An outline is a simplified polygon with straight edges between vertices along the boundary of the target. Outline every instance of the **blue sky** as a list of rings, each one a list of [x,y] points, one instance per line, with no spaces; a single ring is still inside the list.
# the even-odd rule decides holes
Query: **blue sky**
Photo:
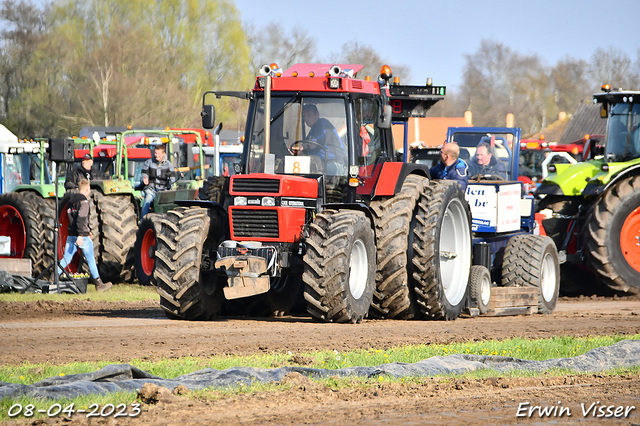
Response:
[[[482,38],[500,42],[521,54],[536,54],[549,66],[568,56],[588,61],[598,47],[606,48],[612,46],[627,53],[633,62],[637,60],[637,51],[640,47],[640,32],[637,21],[640,16],[640,0],[618,0],[610,2],[599,0],[491,0],[475,1],[458,0],[334,1],[282,0],[267,2],[260,0],[234,0],[243,20],[259,27],[271,21],[281,24],[285,34],[289,34],[293,27],[303,28],[315,40],[319,57],[330,60],[332,53],[337,53],[345,42],[353,41],[373,46],[380,56],[392,63],[410,66],[412,76],[410,80],[402,79],[404,84],[424,84],[427,77],[433,77],[433,85],[445,85],[455,90],[461,82],[465,55],[477,52]]]

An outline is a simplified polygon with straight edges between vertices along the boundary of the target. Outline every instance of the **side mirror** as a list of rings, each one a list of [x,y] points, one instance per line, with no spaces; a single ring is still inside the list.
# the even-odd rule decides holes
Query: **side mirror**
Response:
[[[212,129],[215,124],[215,109],[214,105],[204,104],[201,114],[202,120],[202,127],[206,129]]]
[[[390,105],[385,105],[384,104],[382,113],[378,119],[378,128],[382,129],[386,129],[391,127],[391,125],[392,109]]]
[[[135,167],[134,162],[129,162],[128,169],[127,167],[128,173],[128,177],[130,178],[134,178],[135,176]]]

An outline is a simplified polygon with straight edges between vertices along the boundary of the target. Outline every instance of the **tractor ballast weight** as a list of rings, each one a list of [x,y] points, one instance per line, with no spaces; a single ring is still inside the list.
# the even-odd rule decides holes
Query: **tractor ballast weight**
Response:
[[[156,277],[162,306],[170,318],[209,319],[221,313],[260,314],[282,313],[301,307],[318,320],[357,323],[365,317],[456,319],[466,303],[471,262],[471,219],[462,189],[454,182],[430,182],[427,166],[396,162],[390,122],[407,120],[411,116],[423,116],[430,107],[444,97],[445,87],[390,84],[391,70],[385,66],[378,81],[354,79],[360,65],[297,64],[285,71],[265,65],[251,92],[207,92],[203,97],[203,128],[215,127],[215,109],[206,97],[233,96],[250,100],[240,174],[232,175],[223,186],[213,181],[209,192],[218,198],[178,203],[184,206],[166,213],[156,253]]]

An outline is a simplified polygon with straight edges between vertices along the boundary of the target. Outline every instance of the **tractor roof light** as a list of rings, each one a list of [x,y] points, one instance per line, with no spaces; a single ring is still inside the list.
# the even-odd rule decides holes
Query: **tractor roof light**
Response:
[[[381,68],[380,73],[380,79],[384,80],[387,82],[393,77],[391,68],[387,65],[383,65]]]
[[[603,84],[601,87],[601,88],[604,92],[609,93],[611,90],[611,86],[608,84]]]
[[[339,89],[341,84],[341,79],[337,77],[330,77],[328,80],[328,87],[331,89]]]

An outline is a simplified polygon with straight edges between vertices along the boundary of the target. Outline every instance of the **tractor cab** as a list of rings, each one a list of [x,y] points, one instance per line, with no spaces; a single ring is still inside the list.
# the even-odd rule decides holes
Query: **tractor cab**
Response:
[[[447,141],[457,143],[460,148],[460,157],[469,165],[469,180],[518,180],[520,137],[520,128],[453,127],[448,129]]]

